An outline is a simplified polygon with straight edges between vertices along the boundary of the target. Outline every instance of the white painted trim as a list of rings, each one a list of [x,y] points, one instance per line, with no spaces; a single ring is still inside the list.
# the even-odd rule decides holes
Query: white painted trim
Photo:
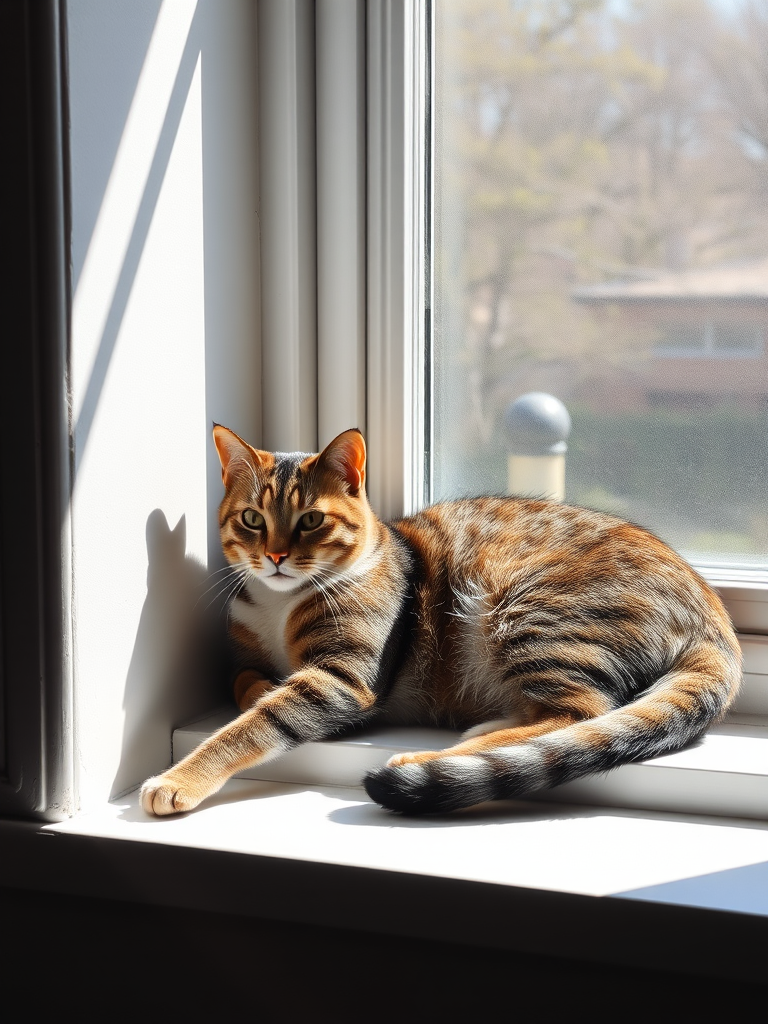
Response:
[[[258,9],[260,223],[261,227],[262,365],[263,416],[261,445],[268,450],[317,451],[317,346],[315,164],[315,0],[259,0]]]
[[[583,804],[764,820],[768,814],[768,720],[762,715],[733,715],[722,725],[714,726],[700,742],[683,750],[635,764],[628,764],[609,772],[531,795],[537,801]],[[384,727],[340,739],[305,744],[271,761],[243,771],[237,778],[307,785],[359,787],[366,772],[383,766],[393,755],[414,750],[441,750],[458,742],[461,734],[439,729]],[[227,709],[173,732],[173,761],[180,760],[231,719],[235,709]]]
[[[401,0],[367,0],[368,91],[368,437],[370,453],[368,487],[373,506],[384,519],[415,510],[424,500],[425,401],[424,350],[425,271],[424,207],[426,195],[424,111],[426,95],[426,3]]]
[[[355,426],[366,432],[366,347],[365,156],[365,0],[315,0],[316,51],[317,250],[317,344],[318,438],[320,448],[342,431]]]
[[[429,139],[426,134],[428,4],[422,0],[316,0],[265,0],[259,6],[261,230],[262,263],[263,421],[261,444],[269,450],[316,450],[342,430],[357,424],[365,431],[369,449],[368,488],[374,507],[385,519],[412,511],[425,502],[426,409],[429,405],[425,355],[428,278],[426,222]]]
[[[719,593],[739,634],[768,634],[768,582],[764,571],[742,571],[725,566],[716,568],[694,564],[694,567]]]

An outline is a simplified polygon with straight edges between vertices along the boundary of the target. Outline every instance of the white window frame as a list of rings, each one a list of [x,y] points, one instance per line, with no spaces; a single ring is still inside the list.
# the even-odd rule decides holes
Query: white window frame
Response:
[[[428,474],[418,454],[427,450],[428,364],[425,355],[428,342],[425,312],[430,309],[425,207],[429,197],[424,111],[428,87],[428,5],[397,0],[315,0],[260,0],[259,18],[261,242],[268,259],[262,259],[263,446],[269,450],[317,450],[350,425],[363,428],[369,448],[368,489],[374,507],[384,519],[410,512],[423,505]]]
[[[431,198],[431,119],[427,115],[432,92],[431,67],[431,21],[427,3],[368,0],[368,433],[372,456],[371,496],[374,507],[385,518],[414,512],[429,500],[431,409],[431,219],[428,215]]]

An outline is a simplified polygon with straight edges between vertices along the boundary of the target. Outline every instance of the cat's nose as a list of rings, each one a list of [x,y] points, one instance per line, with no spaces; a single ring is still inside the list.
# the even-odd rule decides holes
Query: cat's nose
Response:
[[[286,560],[288,556],[288,552],[282,553],[276,553],[266,552],[266,557],[273,561],[276,567],[278,567]]]

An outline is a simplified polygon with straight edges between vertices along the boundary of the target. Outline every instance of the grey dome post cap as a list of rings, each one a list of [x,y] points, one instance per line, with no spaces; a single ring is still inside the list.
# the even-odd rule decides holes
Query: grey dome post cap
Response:
[[[531,392],[521,396],[511,403],[504,416],[504,424],[510,444],[510,454],[533,457],[565,453],[567,447],[566,442],[571,430],[571,418],[566,407],[560,400],[549,394],[540,392]]]

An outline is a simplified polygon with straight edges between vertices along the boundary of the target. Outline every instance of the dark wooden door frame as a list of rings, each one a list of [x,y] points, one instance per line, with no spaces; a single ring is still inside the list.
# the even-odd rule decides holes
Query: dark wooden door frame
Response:
[[[69,207],[64,3],[59,0],[3,0],[0,6],[0,230],[2,313],[0,332],[0,813],[47,819],[63,818],[74,809],[70,664],[69,480],[70,452],[68,420],[69,250]]]

